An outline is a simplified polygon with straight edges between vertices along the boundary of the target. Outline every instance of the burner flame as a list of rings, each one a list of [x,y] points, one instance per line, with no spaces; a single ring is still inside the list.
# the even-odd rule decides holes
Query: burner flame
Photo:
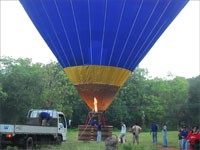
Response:
[[[96,97],[94,97],[94,111],[97,112],[98,112],[97,103],[98,103]]]

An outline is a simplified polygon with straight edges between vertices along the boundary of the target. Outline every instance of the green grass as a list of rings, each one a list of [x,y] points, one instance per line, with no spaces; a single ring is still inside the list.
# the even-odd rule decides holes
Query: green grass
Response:
[[[96,141],[85,141],[87,142],[79,141],[77,139],[78,131],[76,130],[69,130],[71,129],[68,130],[67,139],[68,137],[67,141],[63,142],[62,145],[56,146],[43,146],[39,149],[46,150],[50,150],[48,149],[55,150],[105,150],[105,146],[104,142],[97,143]],[[159,148],[155,145],[152,142],[152,137],[149,132],[142,132],[140,135],[140,144],[138,145],[135,144],[134,146],[132,143],[132,135],[131,133],[127,133],[126,136],[127,142],[124,144],[122,144],[118,143],[118,150],[159,150]],[[167,133],[168,144],[169,146],[175,148],[173,149],[178,149],[178,140],[177,131],[171,131]],[[162,145],[162,136],[160,132],[158,134],[158,145]],[[118,136],[120,131],[114,131],[113,134]]]
[[[100,142],[98,143],[95,141],[85,141],[85,142],[77,140],[78,134],[78,133],[77,129],[68,129],[67,137],[67,141],[64,142],[60,145],[47,145],[39,146],[35,149],[46,150],[105,150],[105,144],[104,142]],[[152,141],[152,137],[150,134],[150,132],[141,132],[140,135],[140,144],[138,145],[135,144],[134,146],[132,143],[132,134],[130,133],[126,133],[126,140],[127,140],[125,144],[121,144],[119,143],[117,144],[118,148],[118,150],[159,150],[159,147],[153,144]],[[168,143],[169,147],[173,147],[173,150],[177,149],[178,150],[178,140],[177,131],[169,131],[167,135]],[[160,131],[158,134],[158,145],[162,145],[162,136]],[[115,135],[114,137],[118,136],[120,132],[121,131],[113,131],[113,135]],[[15,150],[18,148],[14,148],[10,147],[7,149],[11,150]]]

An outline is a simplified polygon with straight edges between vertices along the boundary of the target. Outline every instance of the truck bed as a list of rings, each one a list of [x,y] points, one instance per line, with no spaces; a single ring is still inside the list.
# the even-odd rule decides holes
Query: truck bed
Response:
[[[41,126],[25,125],[18,125],[4,124],[0,124],[0,133],[4,133],[19,134],[56,134],[58,133],[58,129],[57,127],[45,126]]]

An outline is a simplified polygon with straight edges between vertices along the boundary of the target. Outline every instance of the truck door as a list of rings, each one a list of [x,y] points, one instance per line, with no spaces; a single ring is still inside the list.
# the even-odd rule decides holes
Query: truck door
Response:
[[[62,135],[64,141],[65,139],[66,141],[67,127],[66,120],[64,114],[59,114],[58,130],[58,133]]]

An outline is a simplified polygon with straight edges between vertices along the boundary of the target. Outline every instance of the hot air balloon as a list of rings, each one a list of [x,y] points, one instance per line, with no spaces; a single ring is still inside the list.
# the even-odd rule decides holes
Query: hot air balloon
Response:
[[[132,72],[138,65],[158,39],[178,14],[182,10],[189,0],[20,0],[20,1],[26,12],[41,35],[57,59],[64,69],[67,75],[76,88],[82,98],[92,111],[94,108],[94,104],[96,104],[99,111],[103,111],[107,109],[114,99],[120,89]],[[93,103],[96,98],[97,103]]]

